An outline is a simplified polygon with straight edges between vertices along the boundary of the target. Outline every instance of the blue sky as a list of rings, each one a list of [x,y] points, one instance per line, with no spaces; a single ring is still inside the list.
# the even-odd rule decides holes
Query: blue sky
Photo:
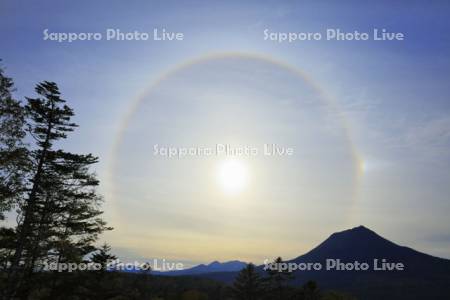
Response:
[[[167,255],[167,259],[179,259],[192,261],[238,259],[258,261],[269,255],[296,256],[308,250],[332,232],[354,225],[363,224],[395,241],[435,255],[450,257],[449,220],[450,168],[450,70],[449,3],[445,1],[420,2],[416,1],[380,1],[369,4],[358,1],[177,1],[137,1],[130,3],[119,1],[74,2],[46,1],[34,2],[2,0],[0,4],[0,56],[8,74],[15,79],[18,97],[33,95],[33,87],[38,81],[51,80],[58,83],[64,96],[76,110],[76,121],[82,126],[66,145],[75,151],[92,152],[102,158],[97,171],[103,183],[111,177],[111,160],[116,160],[121,172],[141,174],[142,183],[135,179],[131,188],[126,178],[119,182],[120,198],[106,203],[107,218],[117,229],[106,237],[120,252],[135,257],[149,257]],[[176,213],[165,208],[149,222],[144,216],[133,219],[133,199],[142,197],[149,206],[140,212],[150,216],[156,204],[169,203],[160,199],[155,171],[129,169],[157,139],[182,140],[178,134],[166,135],[155,125],[144,141],[133,140],[132,130],[125,138],[132,147],[124,146],[120,157],[112,155],[120,127],[138,95],[153,99],[148,87],[165,72],[187,61],[218,52],[239,52],[266,56],[300,70],[328,94],[346,123],[364,173],[358,185],[358,200],[350,221],[299,221],[307,230],[290,230],[295,224],[295,218],[278,228],[287,231],[286,241],[279,242],[268,233],[256,231],[244,222],[241,229],[226,227],[228,236],[218,234],[226,224],[196,217],[196,213],[204,217],[207,213],[201,209],[202,203],[209,203],[209,193],[214,191],[212,184],[198,202],[188,202],[191,208],[185,211],[176,193],[169,197]],[[301,82],[272,64],[258,61],[253,71],[243,68],[247,63],[219,60],[208,65],[224,83],[208,85],[201,66],[185,69],[162,82],[154,92],[158,94],[155,106],[143,105],[130,126],[148,128],[158,117],[157,112],[166,112],[171,119],[185,118],[186,123],[196,124],[197,115],[183,113],[181,95],[189,95],[188,100],[209,89],[218,105],[221,91],[228,97],[244,97],[247,86],[262,87],[261,82],[271,82],[277,88],[284,87],[288,94],[268,93],[266,104],[252,117],[255,124],[272,125],[259,119],[267,111],[277,111],[276,100],[281,95],[293,96]],[[308,41],[284,43],[263,40],[265,28],[275,32],[323,31],[329,28],[339,28],[345,31],[372,31],[374,27],[405,33],[405,41]],[[184,33],[184,41],[84,41],[64,43],[43,40],[43,32],[46,28],[54,32],[103,32],[107,28],[118,28],[123,31],[149,31],[160,28]],[[238,230],[261,237],[254,245],[263,246],[266,239],[275,241],[268,249],[283,253],[259,253],[251,247],[228,246],[216,249],[207,242],[228,244]],[[322,117],[331,122],[336,121],[312,107],[306,122],[316,138],[308,143],[317,153],[336,136],[344,138],[343,131],[320,137],[321,128],[316,121]],[[295,211],[310,204],[312,212],[321,208],[315,203],[287,201],[279,205],[274,195],[259,203],[250,201],[249,207],[264,207],[269,211],[285,208]],[[177,234],[186,234],[185,247],[191,239],[204,248],[208,255],[196,256],[198,244],[189,251],[174,251],[179,245],[174,240]],[[198,99],[218,120],[228,120],[226,104],[221,111],[205,99]],[[336,178],[349,171],[336,163],[343,158],[336,155],[330,162],[330,173]],[[303,196],[295,187],[294,179],[285,198],[311,196],[313,184]],[[285,141],[296,144],[295,134],[302,131],[295,125],[290,125]],[[175,176],[166,174],[165,182],[182,192],[182,185],[174,184]],[[237,140],[251,139],[256,130],[234,135]],[[236,82],[231,72],[233,68],[242,71],[243,83]],[[207,141],[221,128],[212,126],[211,131],[199,136]],[[170,223],[188,228],[188,233],[173,232]],[[263,72],[281,72],[275,80]],[[345,199],[347,187],[343,182],[339,190]],[[242,101],[242,107],[259,104],[253,101]],[[240,245],[249,236],[234,236]],[[254,174],[265,163],[260,162],[252,169]],[[189,132],[188,143],[196,139],[196,134]],[[279,111],[282,120],[291,116],[284,111]],[[246,203],[235,200],[233,206],[244,207]],[[190,166],[177,163],[177,172]],[[248,126],[237,120],[231,127]],[[135,232],[133,240],[124,239],[131,231]],[[106,196],[108,192],[106,182],[100,190]],[[167,105],[166,97],[172,97],[173,107]],[[285,88],[283,77],[293,85]],[[311,173],[322,179],[320,170]],[[148,164],[155,162],[149,153]],[[230,105],[231,101],[225,97],[222,101]],[[202,232],[209,224],[212,230]],[[257,212],[253,220],[260,222]],[[291,165],[301,164],[300,158]],[[185,198],[195,199],[194,193]],[[178,88],[170,88],[171,81]],[[230,216],[237,211],[230,208]],[[160,244],[151,240],[164,240]]]

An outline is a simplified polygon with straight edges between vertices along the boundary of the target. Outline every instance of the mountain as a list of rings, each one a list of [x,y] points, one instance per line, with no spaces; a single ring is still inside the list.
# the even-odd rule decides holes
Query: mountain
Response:
[[[207,265],[203,264],[187,269],[183,270],[170,271],[166,272],[159,272],[158,275],[172,276],[195,275],[203,274],[207,273],[230,272],[239,271],[246,266],[246,263],[240,261],[234,260],[235,261],[230,261],[222,263],[215,261]]]
[[[347,262],[359,261],[360,262],[369,262],[373,263],[373,259],[385,259],[392,262],[399,262],[403,263],[407,271],[434,269],[439,265],[444,266],[437,268],[446,270],[446,266],[450,261],[445,259],[434,257],[430,255],[419,252],[407,247],[400,246],[380,236],[364,226],[360,226],[352,229],[332,234],[331,236],[315,248],[309,252],[290,261],[293,262],[323,262],[327,259],[331,259],[335,258]]]
[[[321,270],[294,271],[295,278],[292,283],[296,285],[302,284],[309,280],[315,280],[322,289],[334,289],[348,292],[363,300],[396,299],[450,299],[450,260],[440,258],[419,252],[410,248],[398,245],[382,237],[373,231],[363,226],[354,228],[333,234],[319,245],[307,253],[286,262],[305,265],[309,263],[318,263],[322,266]],[[339,260],[342,264],[351,263],[355,266],[355,262],[365,263],[369,266],[369,270],[346,270],[326,269],[327,260],[331,262]],[[237,272],[205,274],[201,276],[230,283],[234,278]],[[383,258],[390,265],[400,263],[404,265],[404,270],[374,270],[374,263],[376,259],[379,267]],[[258,271],[264,274],[263,266],[259,266]]]

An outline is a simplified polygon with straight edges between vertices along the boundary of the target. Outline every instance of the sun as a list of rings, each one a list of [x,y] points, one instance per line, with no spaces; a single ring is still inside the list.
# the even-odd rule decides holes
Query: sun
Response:
[[[217,170],[217,180],[219,184],[225,193],[231,195],[235,195],[243,191],[247,187],[249,177],[247,165],[242,161],[235,159],[228,159],[219,163]]]

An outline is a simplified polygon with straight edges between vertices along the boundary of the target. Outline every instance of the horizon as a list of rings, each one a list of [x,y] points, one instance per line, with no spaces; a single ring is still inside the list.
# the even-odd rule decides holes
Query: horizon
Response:
[[[370,229],[363,225],[359,225],[352,228],[341,230],[343,231],[337,231],[332,233],[326,238],[318,244],[311,247],[309,250],[294,257],[283,257],[283,262],[287,262],[295,260],[313,251],[318,247],[326,242],[331,238],[337,234],[342,236],[343,232],[347,234],[362,230],[369,233],[374,234],[377,238],[382,239],[399,247],[405,247],[415,252],[439,259],[450,260],[448,259],[435,256],[425,253],[419,251],[406,245],[402,245],[395,242],[386,238],[382,235]],[[216,260],[205,263],[202,263],[190,265],[182,265],[181,269],[171,270],[172,269],[156,270],[154,271],[163,272],[184,271],[189,270],[198,267],[208,267],[212,265],[220,264],[221,265],[231,263],[236,263],[253,264],[258,267],[258,266],[267,265],[267,262],[271,262],[280,256],[276,256],[266,258],[264,262],[260,263],[256,263],[251,261],[244,261],[236,260],[222,261]],[[168,263],[170,264],[175,262],[163,260],[156,258],[152,258],[150,260],[144,259],[139,261],[152,261],[154,265],[158,266],[161,264]],[[212,272],[237,272],[236,271],[209,271]],[[126,261],[122,261],[120,262],[126,263]]]

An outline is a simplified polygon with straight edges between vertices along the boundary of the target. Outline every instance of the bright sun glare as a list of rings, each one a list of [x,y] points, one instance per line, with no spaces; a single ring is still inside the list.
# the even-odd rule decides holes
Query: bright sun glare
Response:
[[[217,173],[217,179],[220,185],[225,193],[234,195],[244,190],[248,182],[248,171],[247,167],[244,162],[238,160],[232,159],[222,161],[219,165]]]

